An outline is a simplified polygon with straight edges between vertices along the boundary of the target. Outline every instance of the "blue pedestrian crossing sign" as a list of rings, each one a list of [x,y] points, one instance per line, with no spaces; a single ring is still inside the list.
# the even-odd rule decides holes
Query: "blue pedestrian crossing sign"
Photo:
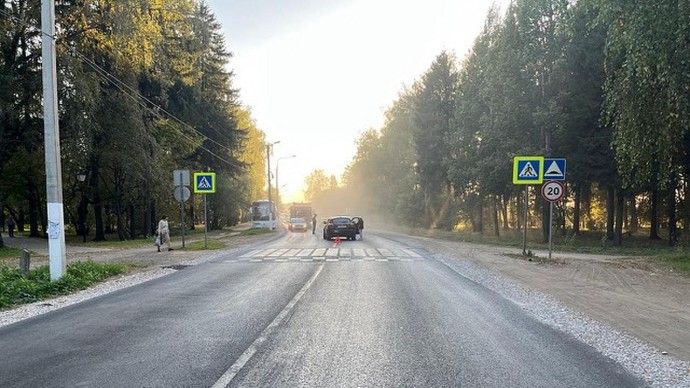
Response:
[[[216,193],[216,184],[215,186],[216,178],[216,174],[213,172],[205,172],[201,173],[194,173],[194,193],[203,193],[201,194]]]
[[[544,177],[544,156],[514,156],[513,173],[513,184],[542,184]]]
[[[566,159],[562,158],[545,158],[544,161],[544,176],[543,176],[545,180],[552,180],[563,181],[565,180],[566,164]]]

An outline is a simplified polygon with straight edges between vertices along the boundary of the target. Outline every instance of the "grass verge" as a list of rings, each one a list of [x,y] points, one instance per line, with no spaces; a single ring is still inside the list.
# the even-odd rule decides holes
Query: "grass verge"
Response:
[[[260,235],[274,232],[273,230],[266,228],[251,228],[253,229],[249,229],[242,231],[241,231],[239,235],[244,236]]]
[[[24,276],[18,268],[5,265],[0,266],[0,309],[5,309],[17,305],[39,301],[85,289],[110,277],[128,272],[129,266],[122,264],[104,264],[90,260],[68,264],[65,275],[58,280],[51,282],[49,266],[45,265],[31,270],[28,276]]]
[[[208,249],[212,250],[215,249],[219,249],[225,247],[225,244],[219,241],[215,240],[209,240],[207,245],[204,241],[197,241],[185,244],[185,250],[203,250]]]

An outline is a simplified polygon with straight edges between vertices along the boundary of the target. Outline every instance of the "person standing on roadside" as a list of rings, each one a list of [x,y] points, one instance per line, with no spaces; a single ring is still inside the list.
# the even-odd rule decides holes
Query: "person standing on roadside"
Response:
[[[161,252],[160,247],[163,243],[167,243],[168,251],[172,251],[171,244],[169,227],[168,222],[168,217],[164,215],[160,221],[159,220],[157,232],[160,238],[160,244],[158,247],[158,252]]]
[[[15,224],[11,216],[8,216],[5,223],[8,229],[8,234],[10,238],[14,238],[15,237],[14,234]]]
[[[312,219],[312,234],[315,234],[317,219],[317,215],[318,214],[314,213]]]
[[[357,224],[357,228],[360,236],[360,240],[364,239],[363,238],[363,236],[364,222],[362,217],[358,217]]]

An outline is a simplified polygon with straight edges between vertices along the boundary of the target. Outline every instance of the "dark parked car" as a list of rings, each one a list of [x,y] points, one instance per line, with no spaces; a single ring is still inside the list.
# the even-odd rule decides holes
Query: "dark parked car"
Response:
[[[336,236],[348,238],[355,241],[357,232],[357,225],[350,216],[335,216],[324,221],[323,236],[324,240],[329,240]]]

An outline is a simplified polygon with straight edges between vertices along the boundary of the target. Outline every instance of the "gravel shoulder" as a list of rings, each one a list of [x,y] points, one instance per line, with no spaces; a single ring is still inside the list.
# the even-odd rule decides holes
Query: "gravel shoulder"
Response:
[[[460,242],[452,242],[423,238],[418,238],[428,249],[451,256],[467,258],[491,271],[505,276],[532,290],[547,294],[568,307],[585,314],[595,320],[644,341],[672,357],[685,361],[690,361],[690,278],[675,273],[647,259],[586,254],[553,252],[550,262],[529,261],[520,257],[521,249],[496,247]],[[536,251],[537,258],[547,258],[549,253]]]

